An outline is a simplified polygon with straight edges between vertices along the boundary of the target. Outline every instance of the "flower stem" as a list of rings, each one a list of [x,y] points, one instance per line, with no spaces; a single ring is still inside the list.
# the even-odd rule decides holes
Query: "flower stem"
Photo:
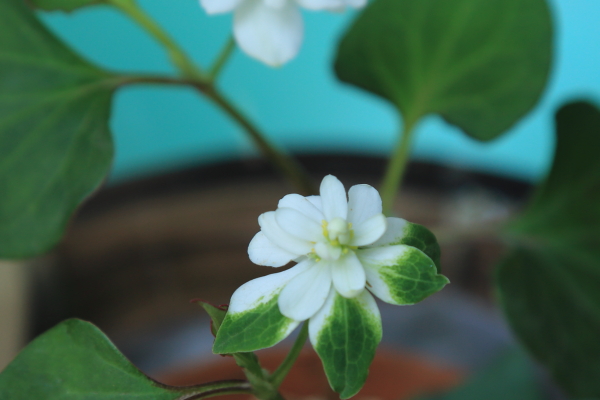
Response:
[[[252,394],[260,400],[283,400],[283,397],[279,394],[278,389],[270,380],[268,372],[261,368],[258,359],[254,353],[234,353],[233,356],[238,366],[242,368],[248,380],[252,387]]]
[[[166,48],[173,63],[180,71],[182,75],[180,79],[165,77],[139,76],[124,76],[121,81],[122,85],[134,83],[156,83],[189,85],[194,87],[210,99],[243,128],[261,152],[289,182],[293,184],[302,195],[310,195],[318,193],[308,174],[298,162],[269,142],[264,134],[229,100],[216,88],[214,81],[225,64],[235,47],[232,37],[228,42],[207,75],[192,62],[185,53],[157,23],[137,5],[136,0],[106,0],[129,16]]]
[[[383,213],[388,216],[391,216],[393,211],[393,204],[398,194],[406,169],[409,159],[413,129],[416,124],[417,120],[405,120],[404,131],[398,144],[388,164],[386,172],[381,185],[381,194],[383,206]]]
[[[285,359],[279,367],[272,373],[271,378],[271,382],[276,388],[280,388],[279,387],[289,372],[294,363],[298,357],[307,339],[308,335],[308,324],[305,322],[302,327],[300,332],[297,337],[295,342]]]
[[[204,73],[191,61],[185,52],[144,10],[139,7],[135,0],[106,0],[112,5],[120,10],[143,28],[165,48],[172,62],[179,70],[184,77],[191,78],[201,81],[207,80]]]
[[[218,76],[235,49],[236,45],[234,38],[230,36],[227,42],[221,51],[216,60],[209,70],[208,75],[208,79],[212,82],[216,80]]]
[[[242,112],[213,85],[208,85],[196,85],[198,89],[215,103],[226,113],[240,125],[243,127],[255,144],[263,154],[275,167],[280,173],[284,176],[299,190],[300,194],[307,196],[319,193],[316,188],[305,169],[294,159],[281,150],[276,148]]]
[[[171,390],[175,390],[183,395],[178,399],[183,400],[198,400],[217,396],[233,394],[252,394],[252,390],[251,386],[247,381],[237,380],[231,380],[229,381],[219,381],[198,385],[186,387],[180,387],[174,388],[157,383],[156,384]]]

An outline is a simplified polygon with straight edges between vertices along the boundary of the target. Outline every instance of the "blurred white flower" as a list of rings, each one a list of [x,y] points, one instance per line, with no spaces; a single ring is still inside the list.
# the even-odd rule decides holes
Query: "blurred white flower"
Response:
[[[359,8],[365,6],[368,0],[199,0],[202,6],[209,15],[234,11],[234,36],[239,47],[249,55],[271,66],[280,66],[296,56],[302,43],[304,27],[300,7],[312,10],[342,11],[347,7]]]

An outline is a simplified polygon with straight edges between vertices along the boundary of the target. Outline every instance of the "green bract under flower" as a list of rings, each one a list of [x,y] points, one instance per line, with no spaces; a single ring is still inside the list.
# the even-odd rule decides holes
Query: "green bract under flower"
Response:
[[[256,264],[280,268],[294,260],[297,264],[290,269],[253,280],[243,285],[233,294],[227,315],[218,333],[213,350],[218,353],[248,352],[271,346],[282,340],[303,321],[309,320],[309,333],[311,342],[322,359],[332,387],[344,397],[349,397],[358,391],[366,378],[368,368],[381,337],[381,319],[373,294],[388,303],[400,305],[415,303],[440,290],[449,280],[438,274],[435,263],[426,253],[433,248],[439,252],[435,239],[426,229],[399,218],[386,218],[382,213],[381,199],[377,190],[368,185],[356,185],[350,189],[347,197],[344,185],[335,177],[330,175],[323,178],[319,196],[304,197],[296,194],[287,195],[279,201],[277,210],[262,214],[259,218],[260,231],[251,241],[248,252],[251,260]],[[427,243],[421,249],[406,244]]]

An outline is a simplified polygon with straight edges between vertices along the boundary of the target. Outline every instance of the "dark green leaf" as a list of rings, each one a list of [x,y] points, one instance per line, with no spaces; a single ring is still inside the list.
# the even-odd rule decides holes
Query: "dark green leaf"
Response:
[[[397,245],[401,244],[413,247],[421,251],[433,261],[439,274],[441,271],[441,266],[440,262],[441,252],[440,247],[434,234],[422,225],[412,223],[400,218],[391,217],[387,218],[388,228],[385,234],[377,241],[368,247],[377,247],[383,245]]]
[[[388,99],[399,109],[407,124],[412,124],[425,115],[435,112],[474,138],[481,140],[490,140],[501,134],[532,108],[542,93],[548,77],[552,55],[552,30],[550,14],[545,0],[377,0],[372,2],[353,25],[340,44],[335,65],[336,73],[340,79]]]
[[[438,273],[441,273],[441,252],[440,247],[434,234],[425,227],[421,225],[409,222],[404,231],[405,235],[398,244],[404,244],[419,249],[424,253],[435,263]]]
[[[47,250],[59,241],[68,219],[75,209],[102,181],[110,168],[113,152],[112,141],[108,125],[112,93],[119,83],[119,79],[85,62],[66,47],[42,26],[22,0],[1,0],[0,5],[0,24],[2,31],[0,38],[0,194],[0,258],[17,258],[37,255]]]
[[[541,393],[539,385],[536,381],[533,366],[527,356],[519,349],[511,349],[491,365],[480,372],[476,373],[474,377],[468,380],[466,384],[447,394],[424,398],[420,400],[509,400],[540,400],[544,398]]]
[[[357,254],[366,271],[369,290],[382,300],[389,303],[400,305],[414,304],[441,290],[449,281],[446,277],[438,273],[433,261],[419,249],[406,245],[384,246],[361,250]]]
[[[104,0],[26,0],[30,3],[36,7],[40,8],[44,10],[49,11],[60,10],[69,12],[81,7],[103,3],[107,2]]]
[[[232,391],[235,387],[240,391],[248,387],[241,381],[225,381],[193,387],[177,388],[160,384],[147,377],[130,363],[114,346],[99,329],[89,323],[74,319],[63,322],[39,337],[23,350],[16,358],[0,375],[0,392],[2,399],[19,400],[43,399],[48,400],[104,400],[125,399],[148,400],[180,400],[188,398],[200,399],[216,392]]]
[[[309,329],[312,343],[323,364],[324,369],[332,389],[338,393],[343,400],[355,395],[363,386],[368,374],[369,367],[375,355],[376,349],[382,337],[381,321],[378,309],[373,297],[365,290],[361,295],[349,299],[335,293],[328,299],[320,312],[309,320]]]
[[[497,278],[503,307],[515,331],[536,357],[548,367],[555,377],[573,397],[600,397],[600,343],[598,339],[600,331],[600,160],[597,153],[600,148],[600,110],[589,104],[580,102],[567,105],[559,110],[556,117],[557,131],[557,144],[553,167],[547,179],[539,188],[530,206],[520,218],[507,228],[507,235],[513,245],[510,253],[499,266]]]

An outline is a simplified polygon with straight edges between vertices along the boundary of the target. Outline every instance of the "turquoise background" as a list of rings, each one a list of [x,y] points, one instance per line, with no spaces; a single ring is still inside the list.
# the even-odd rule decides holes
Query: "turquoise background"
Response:
[[[353,17],[351,12],[340,14],[305,12],[305,40],[299,56],[281,68],[270,69],[237,50],[221,77],[221,88],[278,144],[294,152],[346,152],[387,156],[398,137],[399,121],[392,107],[380,99],[336,81],[331,66],[336,42]],[[600,91],[600,5],[597,0],[552,0],[556,25],[556,43],[555,64],[550,83],[539,105],[507,134],[491,143],[475,142],[436,117],[430,117],[419,126],[413,154],[415,158],[463,168],[469,168],[530,180],[539,179],[548,170],[554,143],[552,132],[554,111],[566,101],[579,98],[596,99]],[[251,157],[257,154],[241,130],[217,109],[190,89],[155,86],[137,86],[120,90],[116,96],[111,123],[115,138],[117,153],[111,178],[113,182],[193,165]],[[174,73],[161,48],[125,17],[108,7],[98,6],[67,15],[61,12],[40,14],[52,30],[92,61],[111,70]],[[196,0],[141,0],[140,4],[163,25],[197,62],[207,67],[228,38],[231,28],[231,15],[207,17]]]

